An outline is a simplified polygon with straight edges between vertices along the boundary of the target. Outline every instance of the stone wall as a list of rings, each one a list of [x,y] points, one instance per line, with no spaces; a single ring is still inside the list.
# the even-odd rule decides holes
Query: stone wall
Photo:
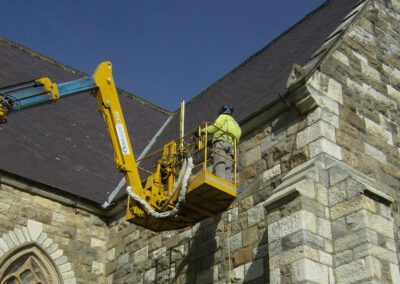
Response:
[[[395,225],[391,230],[395,233],[396,249],[400,245],[398,229],[400,222],[399,208],[400,192],[400,111],[400,50],[399,46],[400,22],[400,6],[398,1],[373,1],[365,14],[343,39],[336,51],[322,67],[319,76],[326,82],[332,82],[340,87],[341,93],[336,101],[338,105],[339,128],[335,130],[336,143],[341,149],[343,162],[374,179],[378,185],[378,189],[394,198],[394,202],[391,207]]]
[[[231,209],[216,218],[205,220],[191,229],[157,234],[124,223],[121,216],[112,222],[107,254],[109,264],[107,268],[108,282],[147,283],[274,283],[348,283],[353,282],[398,283],[400,279],[398,264],[399,235],[397,229],[400,224],[399,204],[400,154],[399,118],[400,92],[399,1],[378,1],[368,1],[366,10],[350,28],[320,66],[305,83],[305,96],[311,97],[316,107],[307,113],[301,114],[291,107],[271,121],[265,122],[256,130],[246,135],[240,143],[239,174],[240,185],[238,197]]]
[[[105,283],[106,252],[105,247],[108,229],[106,225],[100,218],[81,210],[76,210],[72,208],[39,196],[31,194],[1,183],[0,196],[0,280],[14,256],[26,251],[26,256],[34,252],[36,259],[45,259],[55,272],[60,280],[67,284],[82,283]],[[20,260],[24,257],[22,253]]]
[[[306,147],[311,160],[285,174],[280,185],[265,202],[267,214],[269,249],[270,254],[269,265],[271,282],[277,283],[282,282],[351,283],[356,282],[399,283],[398,251],[399,243],[398,227],[399,223],[398,205],[400,184],[399,119],[400,95],[400,56],[399,42],[400,20],[398,1],[369,1],[367,8],[358,21],[351,26],[334,50],[306,82],[307,91],[318,107],[306,115],[305,127],[300,127],[296,140],[296,148]]]

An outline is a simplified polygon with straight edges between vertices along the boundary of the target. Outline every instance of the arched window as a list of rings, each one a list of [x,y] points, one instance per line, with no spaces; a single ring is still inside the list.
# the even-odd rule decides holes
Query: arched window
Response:
[[[42,250],[33,244],[31,245],[22,247],[9,253],[0,264],[0,284],[30,284],[32,283],[43,284],[63,283],[60,276],[52,262]]]

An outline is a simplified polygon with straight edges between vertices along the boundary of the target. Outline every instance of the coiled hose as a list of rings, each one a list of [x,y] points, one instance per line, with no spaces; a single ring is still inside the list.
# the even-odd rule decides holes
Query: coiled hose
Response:
[[[133,192],[131,186],[127,186],[126,190],[129,196],[134,200],[140,204],[148,213],[150,215],[155,218],[166,218],[177,215],[180,210],[183,204],[184,204],[188,183],[190,177],[194,166],[192,157],[188,157],[188,158],[184,160],[178,179],[176,183],[172,192],[171,197],[175,193],[176,189],[181,185],[181,188],[177,203],[173,209],[169,211],[163,212],[158,212],[151,208],[146,201],[145,201],[139,196]],[[168,203],[170,199],[169,197]]]

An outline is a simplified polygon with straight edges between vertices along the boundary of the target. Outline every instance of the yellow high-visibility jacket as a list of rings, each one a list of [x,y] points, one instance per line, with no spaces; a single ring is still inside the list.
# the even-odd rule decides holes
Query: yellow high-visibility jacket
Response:
[[[215,122],[202,130],[202,132],[206,132],[213,135],[212,142],[221,141],[225,141],[233,144],[233,136],[236,140],[236,143],[238,143],[241,137],[242,133],[241,129],[239,125],[231,115],[226,114],[222,114],[218,116]]]

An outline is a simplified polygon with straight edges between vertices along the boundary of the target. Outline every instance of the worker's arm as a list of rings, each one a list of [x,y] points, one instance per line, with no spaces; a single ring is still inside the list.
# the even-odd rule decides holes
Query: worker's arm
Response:
[[[211,123],[209,124],[201,130],[202,135],[203,134],[207,133],[209,134],[213,134],[219,130],[221,130],[223,125],[224,120],[222,116],[220,114],[214,123]]]

